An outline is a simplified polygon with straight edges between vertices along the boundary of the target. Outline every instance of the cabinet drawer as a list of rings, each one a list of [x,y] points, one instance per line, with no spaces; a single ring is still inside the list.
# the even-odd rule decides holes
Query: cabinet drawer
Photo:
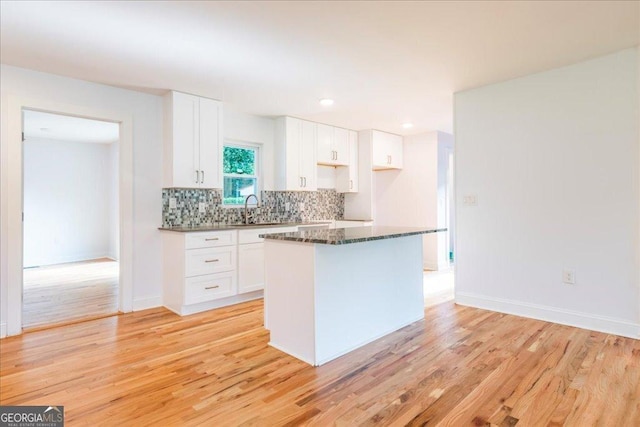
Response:
[[[225,298],[236,294],[235,271],[227,272],[189,278],[186,279],[185,288],[184,304],[186,305],[209,301],[221,298]]]
[[[293,226],[294,227],[275,227],[265,228],[246,230],[240,230],[238,233],[238,240],[239,244],[257,243],[261,243],[264,239],[257,237],[261,234],[278,233],[292,232],[297,231],[297,227]]]
[[[236,230],[230,230],[228,231],[193,233],[186,233],[185,238],[185,249],[207,248],[212,247],[234,245],[236,242]]]
[[[225,271],[235,270],[236,266],[236,246],[228,246],[228,247],[193,249],[186,251],[185,268],[185,276],[189,277],[217,273]]]

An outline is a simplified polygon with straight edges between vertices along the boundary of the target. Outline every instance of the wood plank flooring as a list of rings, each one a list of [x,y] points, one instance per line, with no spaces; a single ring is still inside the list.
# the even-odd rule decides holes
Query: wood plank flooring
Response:
[[[640,341],[529,319],[460,306],[448,301],[425,309],[427,318],[316,369],[268,346],[269,333],[262,326],[263,302],[259,300],[182,318],[164,309],[154,309],[35,332],[0,340],[0,405],[64,405],[68,425],[257,426],[312,426],[427,425],[454,426],[640,426]]]
[[[118,262],[105,258],[95,260],[24,269],[23,284],[23,327],[27,329],[53,325],[112,315],[118,312]]]

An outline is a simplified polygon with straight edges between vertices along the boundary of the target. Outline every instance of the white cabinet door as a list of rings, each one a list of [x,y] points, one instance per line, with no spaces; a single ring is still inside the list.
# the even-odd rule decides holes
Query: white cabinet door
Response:
[[[222,188],[222,122],[221,118],[222,112],[221,103],[210,99],[200,98],[199,101],[199,167],[201,175],[200,183],[201,187],[208,188]]]
[[[350,154],[349,132],[351,132],[346,129],[340,128],[334,128],[333,148],[334,158],[333,164],[338,165],[345,165],[345,166],[350,164]]]
[[[336,166],[341,165],[347,165],[349,162],[349,130],[335,127],[323,124],[317,124],[317,164]]]
[[[313,191],[317,190],[317,172],[316,151],[317,123],[306,121],[302,121],[302,128],[300,146],[300,151],[299,166],[301,181],[302,184],[300,189],[306,191]]]
[[[286,180],[286,186],[283,190],[302,190],[302,180],[300,174],[301,141],[302,135],[302,120],[288,117],[285,120],[285,136],[284,149],[286,152],[285,170]]]
[[[390,163],[392,168],[398,169],[402,169],[403,165],[403,141],[401,136],[395,135],[391,135],[389,143],[390,146],[389,151],[391,159]]]
[[[264,289],[264,243],[252,243],[250,244],[242,244],[238,246],[239,269],[238,272],[238,293],[244,293]]]
[[[336,171],[336,191],[343,193],[358,193],[358,175],[359,171],[358,160],[358,133],[354,131],[348,131],[349,145],[349,164],[345,167],[338,167]]]
[[[403,162],[403,144],[402,137],[400,136],[374,130],[372,133],[372,170],[393,169],[401,169]]]
[[[171,131],[168,137],[171,142],[170,150],[172,155],[170,157],[173,161],[168,170],[172,173],[171,186],[175,187],[192,188],[199,186],[198,172],[199,168],[199,152],[197,138],[197,122],[198,98],[194,96],[175,92],[168,95],[170,98],[171,112],[170,121]]]
[[[222,188],[221,176],[222,162],[222,104],[217,101],[177,92],[170,92],[165,97],[165,137],[164,150],[165,174],[164,181],[166,187],[197,188]]]
[[[317,124],[317,163],[320,164],[331,165],[335,161],[334,143],[334,128],[324,124]]]

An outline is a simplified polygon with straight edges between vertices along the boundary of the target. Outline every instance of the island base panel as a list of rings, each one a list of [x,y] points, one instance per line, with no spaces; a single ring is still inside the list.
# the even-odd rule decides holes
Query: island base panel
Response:
[[[330,245],[274,241],[267,241],[267,295],[265,303],[273,346],[313,365],[320,365],[418,320],[424,317],[422,278],[422,240],[420,235],[343,245]]]

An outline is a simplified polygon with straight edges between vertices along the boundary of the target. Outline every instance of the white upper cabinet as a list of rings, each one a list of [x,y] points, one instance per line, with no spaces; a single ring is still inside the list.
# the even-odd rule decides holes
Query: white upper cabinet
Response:
[[[173,91],[165,95],[164,102],[165,113],[164,170],[164,187],[193,188],[222,188],[222,103],[218,101]]]
[[[275,178],[276,190],[287,191],[317,191],[316,143],[317,139],[317,124],[312,122],[290,117],[279,117],[276,122],[276,129]]]
[[[349,138],[347,129],[338,128],[323,124],[317,124],[317,164],[337,166],[349,164]]]
[[[358,192],[358,133],[355,131],[348,131],[349,155],[349,163],[347,167],[336,168],[336,191],[343,193],[354,193]]]
[[[372,170],[397,169],[402,169],[403,163],[403,140],[401,136],[373,130],[371,134],[372,140]]]

